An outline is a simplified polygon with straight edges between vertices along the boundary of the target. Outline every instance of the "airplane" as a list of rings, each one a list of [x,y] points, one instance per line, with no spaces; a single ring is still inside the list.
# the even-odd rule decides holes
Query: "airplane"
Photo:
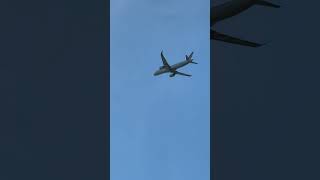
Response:
[[[257,5],[275,8],[279,8],[281,6],[266,1],[264,0],[231,0],[231,1],[215,6],[210,9],[210,40],[216,40],[225,42],[235,44],[252,47],[259,47],[263,45],[263,44],[256,43],[234,37],[220,33],[214,30],[213,31],[213,26],[218,22],[226,19],[236,15],[248,9],[253,5]]]
[[[176,70],[190,63],[195,64],[199,64],[195,62],[194,62],[192,58],[193,54],[193,52],[188,56],[187,54],[186,56],[186,60],[183,61],[175,64],[173,65],[169,65],[166,59],[163,54],[163,51],[161,51],[161,57],[163,64],[154,74],[154,76],[157,76],[166,73],[172,73],[168,76],[173,77],[177,74],[179,75],[186,76],[190,77],[191,75],[183,73],[182,73]]]

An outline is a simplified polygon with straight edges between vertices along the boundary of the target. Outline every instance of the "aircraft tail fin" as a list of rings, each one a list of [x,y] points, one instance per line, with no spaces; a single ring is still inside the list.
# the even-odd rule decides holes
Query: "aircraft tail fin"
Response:
[[[190,56],[186,55],[186,61],[188,61],[190,63],[195,64],[199,64],[195,62],[194,62],[192,58],[193,54],[193,52],[189,55]]]
[[[193,52],[189,55],[190,56],[186,55],[186,60],[189,61],[187,60],[192,59],[193,53]]]
[[[269,2],[264,0],[259,0],[255,3],[258,5],[270,7],[275,8],[280,8],[280,6]]]

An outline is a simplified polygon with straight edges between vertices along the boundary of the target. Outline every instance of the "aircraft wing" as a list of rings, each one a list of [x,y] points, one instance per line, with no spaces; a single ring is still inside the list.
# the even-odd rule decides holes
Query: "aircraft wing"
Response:
[[[264,0],[259,0],[255,3],[258,5],[270,7],[275,8],[280,8],[280,5],[275,4],[268,2]]]
[[[183,73],[176,71],[173,73],[185,76],[189,76],[190,78],[191,75]]]
[[[234,44],[243,45],[243,46],[256,47],[262,46],[262,44],[260,44],[244,40],[230,36],[224,34],[211,30],[210,33],[210,39],[221,41]]]
[[[167,61],[163,54],[163,51],[161,51],[161,58],[164,66],[170,67],[170,66]]]

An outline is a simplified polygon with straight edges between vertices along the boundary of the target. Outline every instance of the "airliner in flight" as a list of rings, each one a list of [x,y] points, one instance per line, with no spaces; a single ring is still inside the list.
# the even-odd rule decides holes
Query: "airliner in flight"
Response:
[[[197,63],[193,61],[192,56],[193,56],[193,52],[189,55],[190,56],[186,55],[186,59],[184,61],[177,63],[173,65],[169,65],[166,59],[163,54],[163,51],[161,51],[161,57],[163,65],[154,73],[154,76],[160,75],[166,73],[172,73],[168,76],[173,77],[176,75],[176,74],[184,76],[188,76],[190,77],[192,75],[186,74],[178,71],[176,70],[191,63],[193,64],[197,64]]]

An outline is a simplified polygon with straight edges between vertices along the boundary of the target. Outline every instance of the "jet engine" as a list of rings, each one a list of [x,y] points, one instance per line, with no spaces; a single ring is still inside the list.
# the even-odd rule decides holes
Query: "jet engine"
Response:
[[[174,77],[175,75],[175,73],[169,75],[170,77]]]

